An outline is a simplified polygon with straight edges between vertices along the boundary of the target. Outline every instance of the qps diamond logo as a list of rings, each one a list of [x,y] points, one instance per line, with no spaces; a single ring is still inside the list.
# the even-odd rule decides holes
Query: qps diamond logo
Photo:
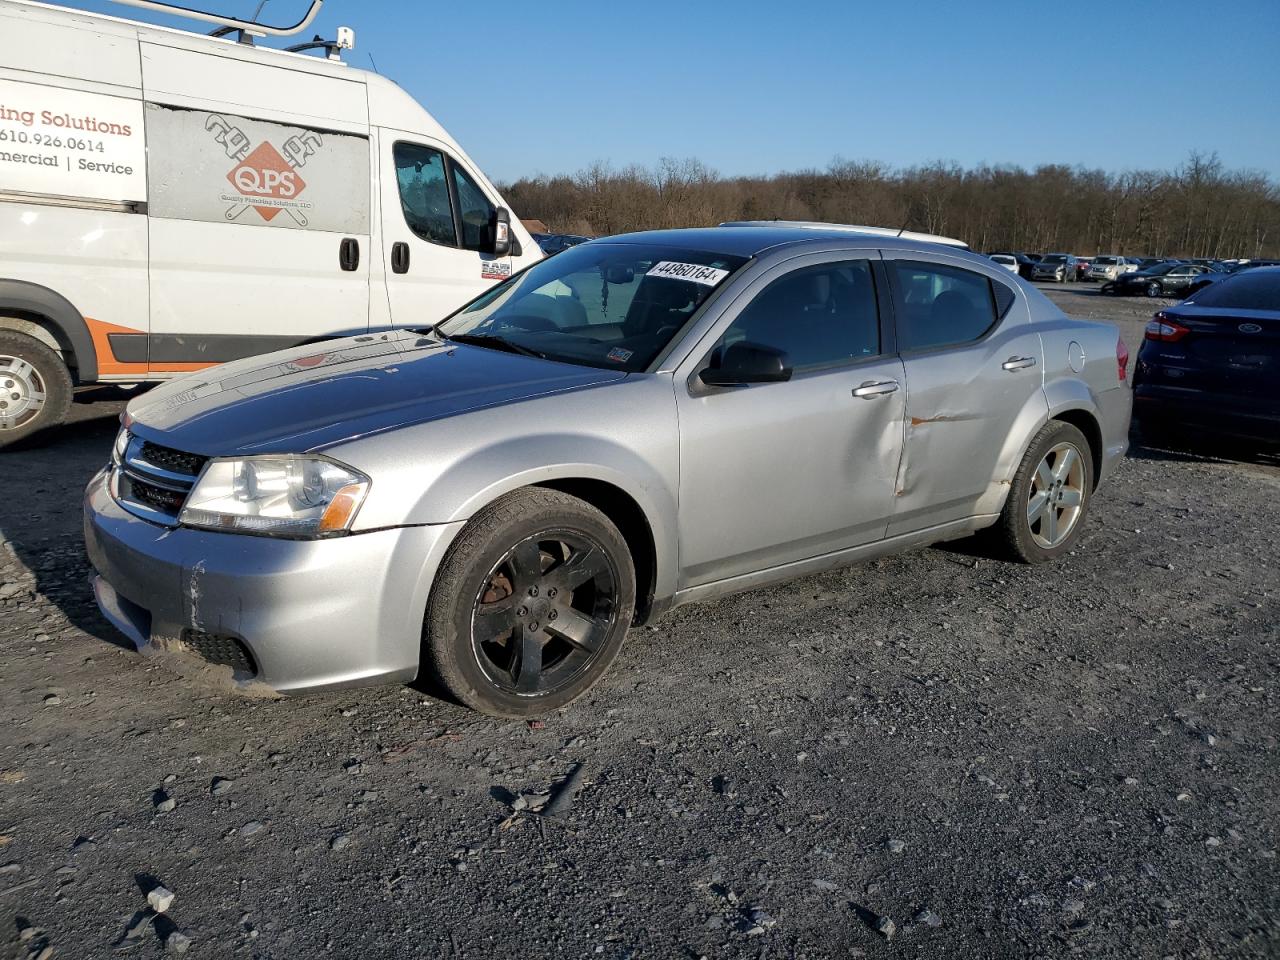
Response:
[[[228,218],[233,219],[241,213],[244,205],[252,206],[265,221],[272,221],[282,210],[288,210],[301,225],[305,225],[306,219],[300,211],[310,205],[296,200],[307,185],[294,166],[290,164],[271,143],[264,141],[244,157],[226,176],[242,199],[241,210],[228,210]]]

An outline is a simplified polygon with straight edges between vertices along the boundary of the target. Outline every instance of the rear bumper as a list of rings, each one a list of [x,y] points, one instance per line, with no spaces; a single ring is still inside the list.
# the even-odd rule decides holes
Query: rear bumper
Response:
[[[1280,410],[1262,408],[1248,398],[1226,398],[1202,391],[1140,383],[1134,390],[1134,417],[1141,423],[1169,425],[1218,436],[1255,440],[1268,443],[1280,443]]]
[[[189,631],[240,645],[248,652],[254,670],[234,679],[258,681],[282,693],[412,679],[418,670],[422,624],[431,580],[457,525],[396,528],[328,540],[296,541],[157,526],[125,512],[108,493],[105,470],[92,480],[85,493],[84,524],[87,553],[97,572],[93,587],[102,613],[140,649],[200,649]]]

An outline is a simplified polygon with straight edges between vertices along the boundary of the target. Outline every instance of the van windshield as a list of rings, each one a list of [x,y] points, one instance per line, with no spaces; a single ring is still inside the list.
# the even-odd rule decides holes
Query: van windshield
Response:
[[[548,359],[631,372],[645,370],[709,296],[747,262],[747,258],[650,244],[624,244],[596,241],[567,249],[486,292],[436,327],[437,333],[453,341],[538,356]]]

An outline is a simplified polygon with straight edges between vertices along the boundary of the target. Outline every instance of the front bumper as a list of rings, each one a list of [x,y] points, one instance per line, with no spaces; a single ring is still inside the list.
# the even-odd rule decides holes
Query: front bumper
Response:
[[[236,672],[235,679],[258,681],[282,693],[413,679],[418,671],[422,625],[430,585],[444,552],[462,524],[401,527],[325,540],[299,541],[158,526],[127,513],[109,494],[105,469],[93,478],[85,492],[84,523],[87,552],[98,575],[93,582],[100,609],[141,650],[174,646],[199,649],[192,637],[215,637],[219,643],[235,642],[248,651],[252,673]]]

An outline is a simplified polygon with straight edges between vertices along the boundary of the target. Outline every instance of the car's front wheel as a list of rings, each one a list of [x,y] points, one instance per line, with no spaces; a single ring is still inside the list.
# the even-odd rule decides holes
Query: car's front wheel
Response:
[[[1154,281],[1147,283],[1146,290],[1146,294],[1148,298],[1157,298],[1163,296],[1163,289],[1160,283]]]
[[[1006,503],[996,528],[1006,550],[1013,558],[1028,563],[1039,563],[1055,559],[1071,548],[1078,537],[1089,508],[1094,475],[1091,448],[1079,428],[1060,421],[1050,421],[1037,434],[1030,445],[1014,477]]]
[[[526,487],[482,509],[464,529],[443,562],[434,585],[425,623],[424,662],[461,703],[492,716],[522,718],[545,713],[567,704],[589,689],[617,656],[636,609],[634,564],[623,535],[603,513],[581,500],[558,491]]]

